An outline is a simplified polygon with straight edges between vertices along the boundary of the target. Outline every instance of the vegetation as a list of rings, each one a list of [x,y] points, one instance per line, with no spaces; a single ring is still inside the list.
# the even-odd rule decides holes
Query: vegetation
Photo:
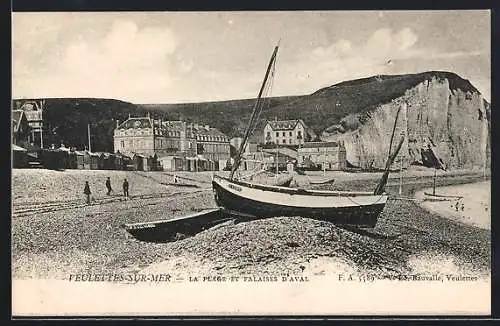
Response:
[[[153,117],[171,120],[181,120],[202,124],[209,124],[231,137],[242,136],[249,120],[255,99],[251,99],[181,104],[136,104],[110,99],[80,98],[53,98],[46,100],[46,107],[44,113],[44,122],[45,126],[44,143],[59,145],[62,141],[68,146],[83,148],[88,144],[87,133],[87,124],[91,125],[91,145],[93,151],[111,151],[113,147],[113,131],[116,125],[116,120],[123,121],[130,116],[143,116],[149,111]],[[370,111],[381,105],[401,96],[409,89],[430,78],[447,79],[452,90],[459,89],[466,92],[478,92],[470,82],[453,73],[447,72],[432,71],[417,74],[397,75],[383,75],[343,82],[319,90],[309,95],[289,97],[277,97],[269,99],[259,120],[256,130],[262,130],[266,120],[277,119],[294,119],[301,118],[317,136],[329,127],[340,123],[341,119],[350,114],[358,114],[360,120],[366,118]],[[255,132],[253,141],[260,140],[261,133]]]

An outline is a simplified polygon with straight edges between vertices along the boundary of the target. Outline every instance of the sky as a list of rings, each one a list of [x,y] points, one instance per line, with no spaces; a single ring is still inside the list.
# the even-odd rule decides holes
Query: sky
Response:
[[[277,96],[309,94],[319,89],[342,81],[382,74],[396,74],[415,73],[433,70],[451,71],[470,81],[482,94],[486,100],[490,101],[491,67],[491,42],[490,11],[355,11],[233,12],[106,12],[12,13],[12,98],[76,97],[90,97],[113,98],[136,103],[178,103],[253,98],[257,96],[274,46],[280,42],[273,85],[270,95]]]

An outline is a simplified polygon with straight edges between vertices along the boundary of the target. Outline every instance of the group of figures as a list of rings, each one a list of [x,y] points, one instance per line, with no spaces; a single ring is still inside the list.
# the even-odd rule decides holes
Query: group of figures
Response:
[[[86,199],[87,204],[90,205],[91,201],[91,193],[92,195],[88,181],[85,182],[84,192]],[[123,194],[127,199],[129,196],[129,184],[126,178],[125,178],[122,185],[123,190]],[[107,189],[107,195],[110,196],[113,192],[113,191],[110,178],[108,177],[105,184]]]

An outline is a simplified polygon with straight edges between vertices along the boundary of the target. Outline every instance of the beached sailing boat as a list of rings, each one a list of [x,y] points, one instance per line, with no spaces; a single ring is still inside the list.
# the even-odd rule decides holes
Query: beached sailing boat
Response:
[[[244,141],[241,145],[229,178],[214,175],[212,182],[212,188],[219,208],[206,210],[186,216],[176,218],[122,225],[134,238],[143,241],[165,242],[177,240],[185,236],[189,236],[224,223],[236,220],[245,221],[280,216],[299,216],[324,220],[337,224],[364,227],[375,227],[378,217],[383,210],[388,198],[385,189],[391,165],[394,161],[404,141],[403,135],[395,151],[391,153],[395,129],[400,110],[397,112],[391,138],[388,157],[384,173],[374,192],[323,191],[261,185],[234,179],[235,173],[241,163],[242,153],[249,135],[253,130],[263,105],[261,97],[265,88],[269,86],[268,79],[277,56],[278,45],[274,50],[245,135]]]
[[[299,216],[324,220],[337,224],[352,225],[363,227],[375,227],[378,217],[384,208],[388,197],[385,190],[390,167],[397,155],[404,141],[403,135],[394,153],[390,153],[398,115],[400,110],[398,110],[391,138],[388,157],[385,170],[381,179],[374,192],[324,191],[261,185],[255,184],[234,179],[234,174],[241,161],[241,155],[237,156],[229,178],[214,175],[212,183],[216,203],[221,207],[228,210],[251,216],[255,219],[282,216]],[[276,46],[271,57],[267,71],[248,127],[243,141],[240,147],[239,155],[245,146],[249,134],[254,128],[255,120],[260,114],[259,110],[263,107],[260,103],[262,93],[268,83],[270,72],[274,66],[279,46]]]

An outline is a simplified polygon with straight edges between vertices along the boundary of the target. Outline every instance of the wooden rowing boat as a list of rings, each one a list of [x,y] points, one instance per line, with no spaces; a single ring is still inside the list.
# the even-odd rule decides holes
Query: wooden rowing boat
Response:
[[[176,241],[188,236],[191,236],[220,224],[233,220],[236,221],[244,221],[250,219],[254,219],[255,217],[236,212],[232,212],[226,209],[219,208],[205,210],[185,216],[171,219],[164,219],[155,221],[126,224],[121,226],[137,240],[151,242],[167,242]]]
[[[425,197],[424,198],[425,201],[454,201],[459,200],[463,198],[463,196],[455,195],[440,195],[433,193],[424,192]]]
[[[333,178],[324,178],[326,179],[313,180],[309,180],[309,183],[312,184],[318,185],[323,184],[329,184],[334,183],[335,179]]]

